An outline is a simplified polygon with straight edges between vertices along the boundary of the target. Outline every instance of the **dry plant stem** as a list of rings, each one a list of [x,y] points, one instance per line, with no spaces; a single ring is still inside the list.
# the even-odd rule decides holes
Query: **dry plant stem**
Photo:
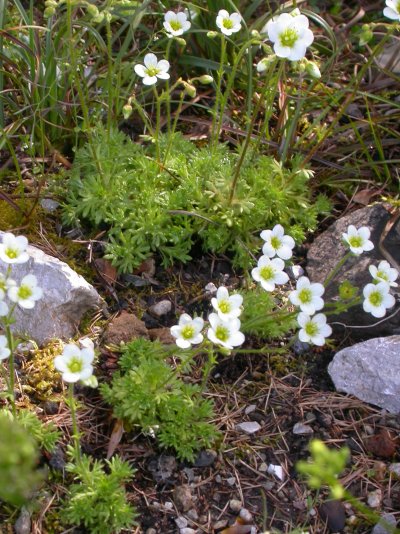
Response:
[[[78,461],[81,459],[80,441],[76,413],[76,405],[74,395],[74,384],[70,382],[69,387],[69,405],[71,413],[72,425],[73,436],[74,448],[75,460]]]

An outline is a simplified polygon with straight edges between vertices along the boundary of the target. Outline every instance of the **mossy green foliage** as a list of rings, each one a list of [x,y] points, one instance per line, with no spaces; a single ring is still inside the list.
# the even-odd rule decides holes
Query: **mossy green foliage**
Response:
[[[43,423],[34,412],[27,410],[19,410],[16,415],[16,419],[18,422],[29,434],[36,442],[40,448],[45,450],[48,452],[52,452],[55,448],[57,442],[60,438],[60,432],[58,431],[53,423]]]
[[[253,262],[247,250],[258,251],[260,246],[259,231],[279,223],[291,230],[291,234],[298,242],[303,239],[305,232],[315,229],[319,214],[330,209],[326,197],[319,195],[313,203],[309,181],[312,173],[301,168],[301,160],[292,160],[292,169],[286,169],[269,156],[247,156],[241,169],[237,187],[233,199],[229,200],[232,183],[238,156],[221,143],[214,151],[208,147],[198,148],[178,134],[174,135],[166,160],[161,165],[154,159],[154,146],[146,147],[135,144],[122,133],[115,130],[107,132],[101,127],[92,133],[90,143],[77,150],[69,181],[63,218],[67,223],[88,222],[94,226],[108,227],[107,255],[121,271],[131,271],[153,252],[159,251],[166,266],[176,260],[188,261],[194,239],[200,238],[204,250],[216,253],[231,252],[235,265],[246,268]],[[167,136],[160,136],[160,154],[166,154],[168,142]]]
[[[43,401],[55,398],[56,396],[55,390],[61,390],[61,380],[60,373],[54,368],[54,361],[55,357],[61,354],[63,346],[61,341],[56,340],[43,348],[33,350],[29,359],[24,369],[27,384],[23,386],[24,391]]]
[[[38,444],[27,427],[20,423],[18,419],[14,419],[10,412],[2,410],[0,415],[0,499],[15,506],[21,506],[27,501],[42,479],[42,474],[37,468],[39,452]]]
[[[101,385],[100,389],[105,400],[112,405],[115,417],[123,420],[126,428],[138,426],[145,432],[155,434],[162,447],[172,447],[180,459],[194,461],[196,451],[211,446],[219,434],[216,429],[209,421],[214,417],[212,402],[202,398],[199,387],[184,382],[165,361],[166,351],[159,342],[151,342],[141,338],[126,345],[119,361],[121,372],[114,375],[111,385]]]
[[[123,461],[117,457],[105,462],[106,468],[102,462],[92,459],[87,456],[83,456],[74,462],[67,465],[67,470],[74,474],[79,482],[71,485],[69,489],[69,493],[62,512],[63,519],[69,524],[83,526],[92,534],[114,534],[132,526],[136,514],[134,508],[128,503],[124,483],[133,476],[134,472],[127,462]]]
[[[241,317],[241,330],[246,334],[250,334],[265,340],[275,339],[285,335],[297,328],[296,314],[290,312],[282,313],[279,312],[280,303],[279,302],[279,295],[275,295],[266,291],[259,287],[241,291],[245,303]]]

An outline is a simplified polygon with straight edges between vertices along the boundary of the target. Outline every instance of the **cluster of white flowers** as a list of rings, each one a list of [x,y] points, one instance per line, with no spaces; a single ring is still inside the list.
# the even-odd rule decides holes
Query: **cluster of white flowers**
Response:
[[[395,303],[395,299],[390,293],[390,287],[397,287],[396,280],[398,276],[397,270],[391,267],[388,261],[384,260],[379,263],[378,267],[370,265],[369,270],[374,282],[367,284],[363,289],[363,297],[364,295],[363,307],[364,311],[373,315],[374,317],[381,318],[386,315],[386,310],[392,308]],[[351,253],[357,256],[365,252],[371,251],[374,247],[373,243],[369,240],[370,234],[369,228],[364,226],[358,229],[354,226],[350,225],[346,233],[342,234],[344,243],[348,246]]]
[[[244,334],[240,331],[241,323],[239,319],[242,309],[243,296],[237,294],[229,295],[228,289],[222,286],[217,289],[216,297],[210,300],[215,312],[209,314],[208,320],[209,326],[207,333],[207,338],[213,343],[230,350],[243,344],[245,339]],[[187,314],[183,314],[180,318],[178,324],[171,327],[171,335],[176,338],[176,344],[181,348],[189,348],[194,344],[198,344],[202,342],[204,338],[202,332],[204,325],[204,320],[199,317],[193,319]]]
[[[10,277],[12,265],[25,263],[29,260],[29,256],[27,252],[28,241],[26,237],[22,236],[16,236],[11,233],[5,233],[0,247],[0,260],[8,266],[6,274],[0,273],[0,317],[4,317],[7,323],[9,322],[14,308],[17,305],[25,309],[30,309],[34,308],[36,301],[42,297],[43,293],[42,289],[37,284],[37,278],[31,274],[24,276],[18,284],[15,280]],[[6,336],[0,334],[0,360],[6,359],[11,355]],[[6,296],[12,302],[11,307],[5,300]]]

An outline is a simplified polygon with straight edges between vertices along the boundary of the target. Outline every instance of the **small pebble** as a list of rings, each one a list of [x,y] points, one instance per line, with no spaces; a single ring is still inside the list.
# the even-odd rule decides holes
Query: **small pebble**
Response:
[[[236,429],[244,432],[247,434],[253,434],[260,430],[261,426],[258,422],[252,421],[248,422],[243,422],[236,425]]]
[[[223,519],[218,521],[213,525],[213,529],[215,530],[219,530],[225,528],[227,526],[228,522],[227,520]]]
[[[172,303],[168,300],[163,300],[153,305],[149,308],[149,312],[158,317],[161,317],[171,312],[172,308]]]
[[[246,508],[242,508],[240,511],[239,515],[242,520],[246,523],[249,524],[252,522],[253,518],[252,514]]]
[[[279,465],[270,464],[267,469],[267,471],[269,474],[273,474],[275,476],[280,480],[283,481],[285,477],[285,475],[282,467]]]
[[[196,509],[193,508],[187,512],[187,516],[190,520],[194,521],[198,521],[199,517],[197,512]]]
[[[257,405],[256,404],[252,404],[248,406],[245,409],[245,414],[247,415],[255,411],[257,407]]]
[[[264,483],[263,486],[267,491],[271,491],[275,486],[275,482],[271,481],[268,481]]]
[[[212,465],[215,461],[217,457],[217,452],[213,450],[209,449],[208,450],[204,450],[200,451],[193,465],[198,468],[203,467],[208,467]]]
[[[229,502],[229,507],[232,512],[239,513],[242,508],[242,502],[239,500],[235,499],[231,499]]]
[[[292,280],[296,280],[302,276],[304,275],[304,269],[299,265],[294,265],[290,266],[285,269],[288,275]]]
[[[215,293],[217,292],[217,288],[214,283],[210,282],[204,288],[205,293],[210,295]]]
[[[310,426],[300,422],[298,423],[296,423],[293,428],[293,434],[298,435],[309,435],[313,433],[313,429]]]
[[[299,341],[301,340],[296,339],[293,344],[292,348],[294,352],[297,356],[300,356],[306,353],[310,350],[310,344],[305,342]]]
[[[215,477],[215,481],[216,483],[220,483],[222,482],[222,478],[221,475],[217,474]]]
[[[31,530],[31,517],[30,513],[27,509],[26,507],[22,507],[18,518],[15,523],[14,527],[15,531],[16,534],[30,534]]]
[[[369,493],[367,498],[367,502],[370,507],[375,509],[379,507],[382,501],[382,491],[379,489],[376,490]]]
[[[234,477],[229,477],[226,481],[229,486],[232,486],[236,484],[236,478]]]
[[[192,495],[190,487],[186,485],[181,485],[183,486],[178,486],[174,489],[173,496],[177,508],[183,512],[187,512],[189,510],[193,507],[193,502]]]
[[[400,477],[400,463],[393,463],[389,465],[389,471],[394,474],[395,474]]]
[[[173,508],[173,503],[169,501],[167,501],[166,503],[165,501],[164,508],[167,510],[172,510]]]
[[[194,529],[190,528],[183,528],[181,529],[180,530],[180,534],[196,534],[196,531]]]
[[[372,534],[391,534],[392,530],[388,528],[384,528],[386,527],[388,523],[391,527],[396,527],[397,521],[396,523],[396,518],[391,514],[383,514],[381,519],[374,527],[371,533]]]
[[[178,528],[181,529],[186,528],[188,524],[187,518],[180,516],[174,520]]]
[[[42,208],[46,211],[51,213],[52,212],[56,211],[60,205],[60,203],[52,199],[47,198],[43,198],[40,203]]]
[[[267,464],[264,461],[263,464],[262,462],[258,468],[258,471],[263,473],[266,472],[267,472],[268,468]]]

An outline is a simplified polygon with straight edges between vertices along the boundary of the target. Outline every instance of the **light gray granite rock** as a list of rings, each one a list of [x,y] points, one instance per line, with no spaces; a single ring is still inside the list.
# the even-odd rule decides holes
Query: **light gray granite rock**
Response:
[[[28,246],[29,260],[25,263],[12,265],[12,277],[18,284],[22,278],[28,274],[32,274],[36,276],[39,285],[43,290],[43,297],[37,301],[34,308],[30,310],[21,308],[17,306],[15,310],[15,317],[16,321],[12,328],[15,333],[33,340],[42,345],[55,338],[67,339],[73,337],[76,333],[77,327],[84,313],[101,305],[102,300],[95,288],[66,264],[58,259],[48,255],[34,246]],[[5,273],[7,266],[0,261],[0,272]]]
[[[337,390],[351,394],[366,402],[381,407],[394,414],[400,413],[400,335],[376,338],[353,345],[338,352],[334,357],[328,368],[329,373]]]

